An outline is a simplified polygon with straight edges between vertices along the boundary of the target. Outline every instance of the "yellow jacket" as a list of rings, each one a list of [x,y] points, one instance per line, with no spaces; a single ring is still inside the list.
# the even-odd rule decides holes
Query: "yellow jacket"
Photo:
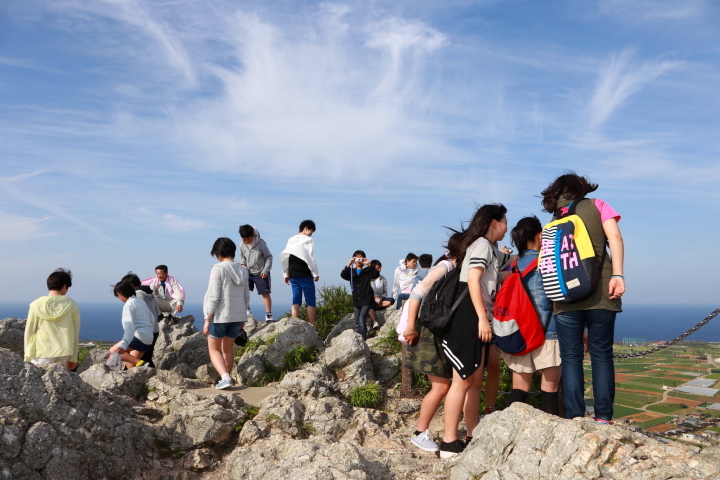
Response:
[[[30,304],[24,338],[25,361],[29,361],[34,358],[48,358],[70,356],[69,362],[77,362],[79,343],[80,321],[80,314],[77,304],[71,299],[65,296],[43,296]]]

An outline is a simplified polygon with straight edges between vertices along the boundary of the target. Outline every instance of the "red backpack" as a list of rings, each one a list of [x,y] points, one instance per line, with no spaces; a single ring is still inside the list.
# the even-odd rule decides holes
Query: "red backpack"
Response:
[[[522,279],[538,267],[537,257],[522,273],[518,269],[516,260],[512,265],[512,273],[503,283],[496,297],[494,308],[494,317],[492,321],[492,327],[498,348],[509,354],[518,355],[524,355],[542,346],[545,340],[545,332],[536,309]]]

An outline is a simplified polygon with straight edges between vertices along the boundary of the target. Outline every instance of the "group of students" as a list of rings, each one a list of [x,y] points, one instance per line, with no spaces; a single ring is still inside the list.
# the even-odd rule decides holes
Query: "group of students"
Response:
[[[511,231],[512,240],[520,255],[514,256],[509,249],[497,247],[508,231],[506,208],[499,204],[485,205],[479,208],[466,228],[455,230],[449,239],[445,256],[441,257],[425,279],[413,289],[406,307],[407,320],[401,333],[408,345],[405,367],[427,375],[433,386],[422,402],[416,430],[412,434],[412,442],[421,450],[439,452],[442,459],[461,453],[471,439],[472,433],[479,420],[479,401],[486,367],[486,405],[494,405],[499,382],[497,364],[500,354],[513,372],[513,389],[506,403],[523,402],[528,398],[533,373],[540,370],[542,409],[549,413],[558,415],[558,389],[562,379],[566,418],[585,416],[583,360],[586,347],[590,352],[596,421],[609,425],[613,415],[614,385],[613,342],[615,316],[621,309],[621,297],[625,291],[623,271],[624,247],[618,224],[621,216],[603,200],[585,198],[599,187],[583,177],[570,173],[559,177],[541,193],[543,210],[559,218],[571,209],[585,225],[595,257],[600,258],[597,286],[584,297],[572,302],[550,301],[545,291],[546,285],[537,269],[524,276],[525,288],[546,331],[546,341],[538,348],[523,355],[502,354],[494,343],[492,324],[496,295],[512,263],[522,272],[549,247],[539,220],[534,216],[522,218]],[[456,304],[449,324],[442,335],[436,335],[418,322],[418,312],[433,284],[449,272],[460,268]],[[444,435],[439,447],[431,438],[428,426],[444,398]],[[464,414],[467,436],[465,440],[458,439],[459,422]]]

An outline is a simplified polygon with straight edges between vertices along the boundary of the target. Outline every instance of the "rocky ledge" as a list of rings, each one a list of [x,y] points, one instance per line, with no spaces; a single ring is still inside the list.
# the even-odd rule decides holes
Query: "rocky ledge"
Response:
[[[226,391],[207,391],[216,374],[209,365],[206,349],[188,317],[175,325],[163,325],[162,342],[157,370],[141,367],[125,372],[108,372],[102,352],[87,356],[81,374],[70,373],[58,365],[42,367],[23,362],[17,350],[17,331],[24,327],[21,320],[0,321],[0,330],[8,339],[0,350],[0,478],[24,480],[102,479],[265,480],[282,478],[305,479],[493,480],[528,479],[720,479],[720,449],[701,449],[676,442],[655,439],[617,427],[600,425],[588,420],[564,420],[520,404],[484,417],[474,432],[474,439],[463,454],[446,461],[415,448],[408,438],[415,425],[420,399],[402,399],[395,387],[399,370],[397,354],[383,347],[380,339],[391,332],[397,319],[392,313],[378,336],[365,342],[352,331],[349,320],[326,343],[320,340],[312,327],[298,319],[284,319],[276,323],[249,322],[251,345],[238,355],[235,376],[243,386]],[[302,346],[314,349],[311,361],[293,368],[279,381],[273,381],[257,405],[249,405],[242,397],[252,383],[288,366],[288,358]],[[373,383],[382,386],[384,396],[377,408],[358,408],[349,403],[352,389]]]

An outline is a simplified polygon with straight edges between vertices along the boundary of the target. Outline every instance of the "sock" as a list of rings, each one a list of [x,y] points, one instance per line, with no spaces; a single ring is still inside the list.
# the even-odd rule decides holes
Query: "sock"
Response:
[[[230,380],[231,378],[229,373],[225,373],[227,374],[223,374],[221,378],[223,380]]]
[[[510,406],[511,404],[516,402],[525,403],[528,397],[529,393],[519,389],[513,389],[510,393],[507,398],[507,406]]]
[[[558,392],[551,392],[541,391],[542,410],[547,413],[554,415],[559,416],[558,398],[559,398]]]
[[[418,431],[417,430],[413,432],[413,435],[416,436],[421,434],[422,433],[424,432]]]

